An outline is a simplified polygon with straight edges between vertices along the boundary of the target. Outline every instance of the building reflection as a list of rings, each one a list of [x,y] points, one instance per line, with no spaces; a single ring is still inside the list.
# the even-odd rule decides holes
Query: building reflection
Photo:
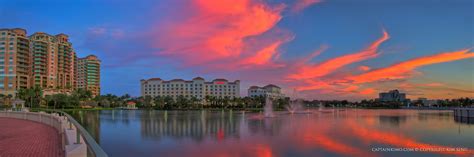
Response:
[[[274,118],[264,118],[250,119],[246,118],[245,114],[240,112],[237,113],[230,111],[225,112],[221,111],[217,112],[205,111],[189,111],[185,112],[171,111],[144,111],[140,114],[141,132],[142,137],[153,139],[171,138],[180,139],[191,139],[199,142],[205,139],[217,140],[221,140],[229,138],[239,138],[244,135],[251,134],[261,134],[273,136],[281,130],[283,124],[282,119]]]
[[[262,134],[268,136],[274,136],[278,135],[281,131],[283,126],[283,119],[275,118],[263,118],[259,119],[248,119],[246,124],[247,124],[248,129],[249,133],[253,135],[258,134]]]
[[[210,138],[216,140],[221,140],[227,138],[239,138],[239,131],[240,119],[236,119],[236,115],[231,112],[221,112],[218,114],[212,113],[212,114],[207,111],[191,111],[187,112],[167,111],[143,111],[141,114],[141,133],[142,137],[154,139],[161,139],[166,137],[180,139],[188,138],[197,141],[201,141],[206,138]]]
[[[474,118],[467,117],[463,117],[455,116],[454,117],[455,122],[459,123],[468,124],[474,124]]]
[[[101,113],[101,120],[108,123],[119,123],[119,122],[126,125],[130,124],[132,120],[137,120],[141,117],[139,117],[137,112],[139,112],[140,111],[128,110],[102,110]]]
[[[71,111],[69,114],[75,118],[90,134],[96,141],[96,142],[100,144],[100,112],[98,111]]]

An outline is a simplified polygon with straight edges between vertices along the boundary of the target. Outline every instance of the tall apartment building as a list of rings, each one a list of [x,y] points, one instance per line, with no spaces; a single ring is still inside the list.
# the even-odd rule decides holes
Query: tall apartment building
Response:
[[[0,94],[9,95],[15,96],[15,94],[19,89],[23,88],[27,88],[31,87],[30,77],[31,71],[30,42],[26,35],[26,30],[19,28],[12,29],[0,29]]]
[[[75,56],[72,48],[72,44],[68,40],[68,36],[64,34],[59,34],[54,36],[46,33],[41,32],[37,32],[30,36],[32,58],[33,58],[33,86],[39,86],[46,90],[61,91],[71,91],[75,88],[74,83],[74,78],[75,78],[73,69],[74,61],[73,57]]]
[[[72,57],[72,61],[70,67],[71,71],[70,74],[72,77],[72,85],[73,89],[77,89],[78,86],[77,81],[78,75],[77,70],[77,66],[78,60],[76,52],[73,51],[71,57]]]
[[[26,30],[18,28],[12,29],[0,29],[0,94],[16,96],[17,91],[22,88],[30,88],[35,86],[39,86],[44,90],[45,94],[49,94],[71,92],[79,86],[78,74],[79,70],[78,58],[72,47],[72,43],[70,42],[67,35],[63,34],[52,35],[42,32],[38,32],[28,36]],[[100,94],[100,60],[95,56],[91,55],[81,59],[82,63],[81,68],[86,70],[82,73],[84,78],[81,82],[81,87],[90,90],[96,95]]]
[[[79,58],[77,61],[77,88],[81,89],[85,89],[91,91],[94,96],[100,95],[100,67],[101,61],[94,55],[90,55],[84,58]]]
[[[61,89],[74,89],[73,84],[74,78],[73,73],[74,75],[73,67],[71,67],[75,64],[73,63],[74,59],[73,60],[74,52],[72,47],[72,43],[70,43],[68,39],[69,38],[67,35],[63,34],[59,34],[55,36],[58,41],[58,52],[57,50],[58,58],[58,76],[58,87]]]
[[[143,78],[141,81],[141,96],[150,96],[154,97],[159,96],[170,96],[176,98],[181,95],[187,98],[195,97],[199,99],[203,99],[207,96],[220,97],[220,98],[227,97],[240,97],[240,81],[238,80],[231,82],[225,79],[215,79],[210,82],[206,82],[202,77],[197,77],[189,81],[181,79],[175,79],[168,81],[163,80],[159,78],[153,78],[145,80]]]

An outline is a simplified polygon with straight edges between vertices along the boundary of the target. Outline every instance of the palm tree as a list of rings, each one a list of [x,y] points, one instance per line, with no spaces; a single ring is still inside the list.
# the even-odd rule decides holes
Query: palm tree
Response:
[[[222,103],[222,107],[224,108],[228,108],[229,106],[230,98],[227,96],[225,96],[225,97],[221,99]]]
[[[2,105],[6,105],[4,101],[5,95],[4,94],[0,94],[0,100],[2,100],[1,106]]]
[[[197,108],[197,106],[196,105],[199,100],[197,97],[193,96],[192,96],[190,100],[191,103],[193,108]]]
[[[209,105],[209,104],[211,100],[211,96],[207,95],[206,95],[204,99],[205,99],[205,102],[206,106]]]
[[[41,101],[43,94],[43,90],[40,88],[42,87],[36,86],[33,88],[32,89],[34,94],[35,102],[39,107],[40,100]]]

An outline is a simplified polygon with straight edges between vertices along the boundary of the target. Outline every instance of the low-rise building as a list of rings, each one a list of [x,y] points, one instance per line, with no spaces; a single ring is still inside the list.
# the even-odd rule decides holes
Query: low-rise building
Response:
[[[215,79],[210,82],[206,82],[202,77],[197,77],[189,81],[181,79],[175,79],[167,81],[159,78],[141,79],[141,96],[150,96],[154,97],[159,96],[170,96],[176,99],[179,95],[188,98],[196,97],[195,98],[203,100],[207,96],[217,97],[222,98],[227,97],[232,98],[236,97],[240,97],[240,81],[238,80],[231,82],[225,79]]]
[[[424,107],[425,106],[437,106],[438,104],[438,100],[434,100],[425,98],[418,98],[418,101],[422,103]]]
[[[251,97],[256,97],[261,96],[273,98],[284,98],[285,96],[285,95],[281,93],[281,88],[275,85],[271,84],[265,86],[264,87],[254,86],[249,87],[248,92],[248,96]]]
[[[388,92],[379,93],[379,98],[378,100],[382,102],[404,102],[408,99],[406,99],[406,94],[404,93],[402,93],[397,90],[392,90]]]

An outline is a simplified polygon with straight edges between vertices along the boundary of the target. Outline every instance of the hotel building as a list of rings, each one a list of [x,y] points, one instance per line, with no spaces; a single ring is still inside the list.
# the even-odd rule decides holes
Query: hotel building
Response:
[[[0,94],[9,95],[15,96],[15,94],[18,89],[31,87],[31,63],[30,48],[30,44],[29,40],[26,35],[26,30],[19,28],[15,28],[13,29],[0,29]]]
[[[141,96],[150,96],[154,97],[159,96],[170,96],[176,98],[181,95],[187,98],[195,97],[202,100],[207,96],[219,97],[220,98],[228,97],[232,98],[236,97],[240,97],[240,81],[238,80],[231,82],[225,79],[215,79],[210,82],[206,82],[202,77],[197,77],[189,81],[184,80],[180,79],[175,79],[168,81],[163,80],[159,78],[152,78],[147,80],[141,79]]]
[[[88,56],[83,58],[79,58],[77,61],[77,88],[81,89],[85,89],[92,92],[93,96],[101,95],[100,94],[100,67],[101,61],[94,55],[90,55]]]
[[[264,87],[252,86],[248,89],[248,96],[251,97],[256,97],[260,96],[272,98],[284,98],[285,96],[285,95],[281,93],[281,88],[275,85],[271,84],[265,86]]]

